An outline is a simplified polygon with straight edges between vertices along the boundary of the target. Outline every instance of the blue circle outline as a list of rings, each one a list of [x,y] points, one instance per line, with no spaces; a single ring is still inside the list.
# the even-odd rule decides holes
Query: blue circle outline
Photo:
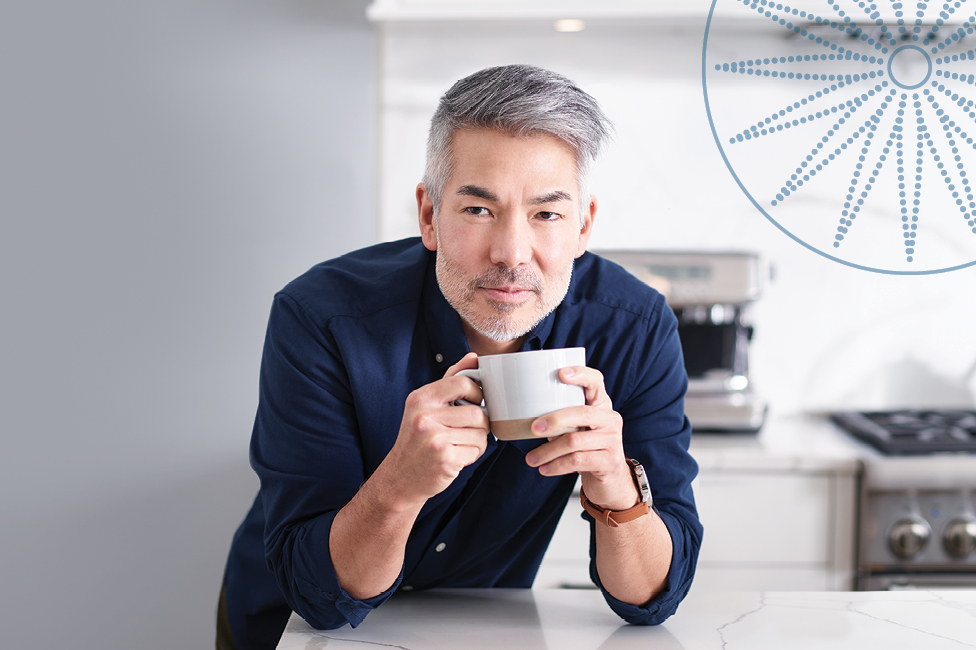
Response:
[[[907,90],[914,90],[919,88],[925,84],[931,77],[933,66],[931,58],[928,53],[919,46],[912,44],[907,44],[895,49],[888,58],[887,68],[888,76],[895,85]],[[892,72],[892,64],[894,59],[897,54],[906,49],[913,49],[922,53],[928,64],[928,70],[924,79],[918,84],[911,86],[907,86],[896,80]]]
[[[894,275],[930,275],[958,270],[976,265],[976,260],[968,263],[946,268],[921,271],[900,271],[870,267],[843,260],[818,249],[795,236],[766,212],[745,187],[733,169],[727,157],[716,130],[713,119],[708,98],[706,75],[706,57],[708,38],[715,7],[719,0],[712,0],[705,28],[702,53],[702,83],[706,112],[714,139],[724,162],[735,181],[746,196],[766,219],[788,236],[805,248],[826,258],[846,266],[875,273]]]

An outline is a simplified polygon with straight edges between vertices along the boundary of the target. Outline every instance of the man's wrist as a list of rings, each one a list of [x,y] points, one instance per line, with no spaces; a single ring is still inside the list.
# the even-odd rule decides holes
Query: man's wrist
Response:
[[[618,512],[632,508],[642,503],[647,503],[648,509],[655,504],[643,465],[631,458],[627,458],[619,473],[614,473],[612,477],[607,477],[602,480],[592,476],[583,481],[587,496],[590,503],[602,510],[610,510]]]
[[[625,461],[618,471],[602,480],[592,476],[581,485],[581,492],[584,487],[591,503],[603,510],[622,511],[641,503],[641,495],[635,484],[629,463]]]
[[[590,501],[582,487],[580,493],[582,508],[596,520],[608,527],[615,528],[622,524],[635,520],[649,513],[651,503],[650,490],[642,465],[634,459],[626,459],[631,479],[631,484],[638,493],[637,504],[625,509],[612,509],[599,506]]]
[[[649,508],[647,503],[640,499],[636,505],[624,510],[615,510],[605,509],[595,505],[587,498],[585,491],[581,488],[580,492],[581,504],[584,510],[592,516],[597,521],[608,527],[615,528],[622,524],[627,523],[643,516],[649,513]]]
[[[377,468],[374,472],[361,486],[359,492],[368,503],[373,512],[385,512],[392,515],[417,515],[427,500],[426,496],[413,494],[409,487],[398,484],[398,480],[402,478],[387,457]]]

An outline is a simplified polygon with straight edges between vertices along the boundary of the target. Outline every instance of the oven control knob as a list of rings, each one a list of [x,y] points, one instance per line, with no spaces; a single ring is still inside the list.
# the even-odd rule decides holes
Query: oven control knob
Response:
[[[897,556],[904,559],[908,559],[914,556],[924,548],[930,538],[930,528],[923,519],[901,519],[893,524],[888,535],[889,548]]]
[[[951,556],[959,558],[966,558],[976,547],[976,520],[968,519],[956,519],[950,522],[945,531],[943,540],[945,549]]]

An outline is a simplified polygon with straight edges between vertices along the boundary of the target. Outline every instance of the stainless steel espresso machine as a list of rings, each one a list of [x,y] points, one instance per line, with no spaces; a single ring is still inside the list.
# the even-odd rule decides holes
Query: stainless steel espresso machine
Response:
[[[679,331],[689,383],[684,408],[695,432],[753,433],[762,427],[768,404],[754,391],[748,372],[748,348],[753,332],[748,316],[748,306],[760,296],[763,270],[759,256],[751,253],[711,253],[634,251],[596,251],[599,255],[617,263],[666,296],[679,321]]]

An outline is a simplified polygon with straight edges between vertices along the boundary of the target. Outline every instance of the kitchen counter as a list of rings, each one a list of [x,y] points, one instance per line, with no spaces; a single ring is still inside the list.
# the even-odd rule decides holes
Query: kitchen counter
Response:
[[[317,632],[294,613],[279,644],[278,650],[301,650],[382,647],[414,650],[543,649],[560,649],[751,650],[805,649],[860,650],[867,648],[929,650],[976,648],[976,591],[821,592],[691,592],[674,616],[659,627],[628,626],[608,608],[598,590],[495,590],[479,589],[400,593],[369,615],[359,627]]]
[[[838,429],[823,415],[796,415],[769,419],[758,434],[717,434],[697,433],[692,436],[690,451],[703,470],[834,471],[858,472],[861,459],[867,456],[876,456],[877,452]]]

